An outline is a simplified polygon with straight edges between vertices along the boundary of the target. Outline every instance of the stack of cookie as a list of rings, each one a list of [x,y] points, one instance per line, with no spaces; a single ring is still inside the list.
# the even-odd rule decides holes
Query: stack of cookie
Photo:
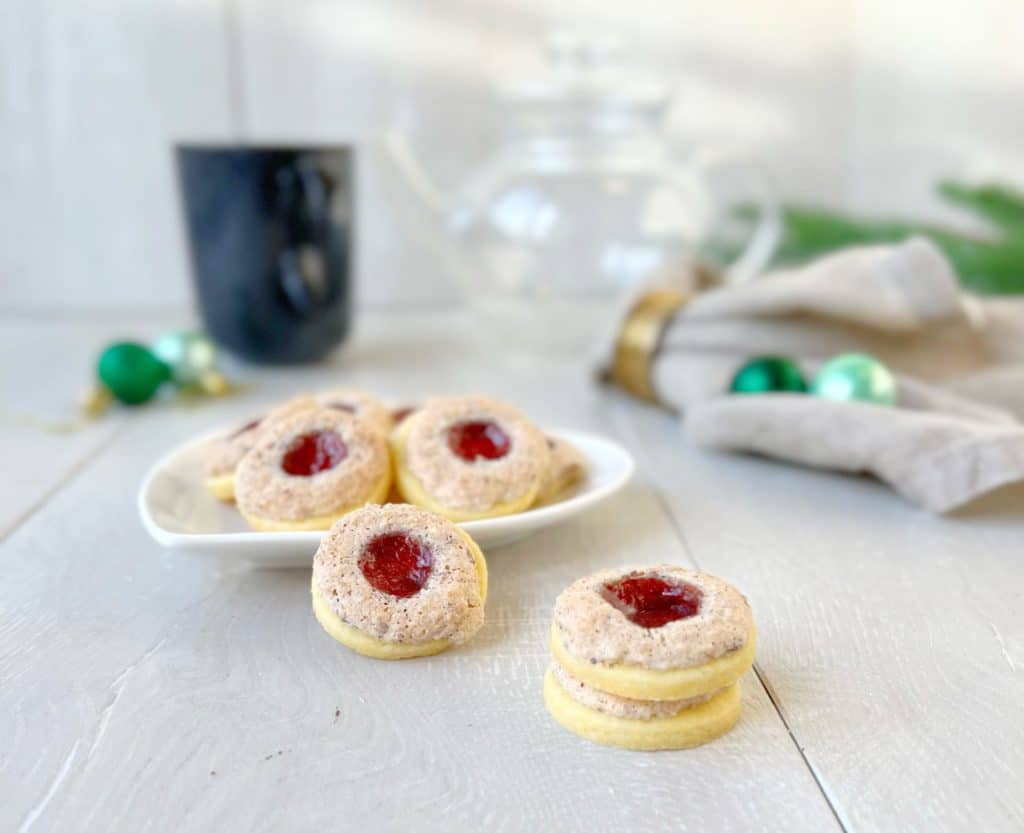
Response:
[[[576,581],[560,594],[555,605],[551,641],[553,659],[544,681],[545,705],[558,722],[571,731],[598,743],[634,749],[679,749],[699,745],[726,733],[738,720],[740,709],[740,677],[751,667],[754,656],[755,631],[751,610],[744,596],[726,582],[709,574],[666,565],[605,570]]]
[[[358,507],[391,499],[417,505],[457,522],[501,516],[564,498],[584,477],[585,458],[566,441],[547,436],[522,413],[504,402],[478,396],[436,397],[417,407],[390,411],[378,398],[359,390],[341,389],[296,397],[207,444],[205,454],[207,489],[221,500],[234,501],[244,518],[256,530],[322,530]]]

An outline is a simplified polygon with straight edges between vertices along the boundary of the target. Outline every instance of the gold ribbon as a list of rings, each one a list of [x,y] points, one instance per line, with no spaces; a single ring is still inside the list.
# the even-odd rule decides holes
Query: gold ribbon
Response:
[[[611,367],[606,371],[609,380],[639,398],[656,404],[660,404],[653,382],[652,373],[653,362],[662,341],[666,328],[680,308],[692,297],[681,290],[668,288],[650,289],[638,298],[624,318],[616,339]]]

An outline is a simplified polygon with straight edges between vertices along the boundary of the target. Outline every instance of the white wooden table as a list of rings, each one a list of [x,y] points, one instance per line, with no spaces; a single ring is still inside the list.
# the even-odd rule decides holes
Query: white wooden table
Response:
[[[0,531],[0,830],[7,831],[530,831],[1021,831],[1024,822],[1024,491],[1004,490],[952,519],[919,513],[870,480],[792,469],[756,459],[708,455],[686,447],[672,418],[593,385],[581,364],[523,359],[480,348],[470,323],[457,315],[422,312],[366,316],[354,343],[329,366],[261,372],[250,395],[190,410],[157,406],[111,417],[70,435],[45,434],[24,417],[52,416],[75,397],[101,344],[118,333],[152,336],[183,318],[103,315],[0,319]],[[163,551],[142,531],[133,504],[140,477],[157,455],[198,431],[242,416],[275,397],[329,383],[359,384],[387,396],[412,399],[430,392],[484,392],[512,399],[542,423],[602,432],[623,441],[638,457],[639,477],[623,494],[572,523],[487,555],[493,579],[485,628],[470,645],[437,657],[401,663],[381,663],[349,653],[324,634],[310,613],[306,571],[215,572],[206,564]],[[562,586],[599,566],[647,560],[697,564],[734,582],[751,598],[760,633],[757,668],[744,681],[744,713],[735,731],[707,747],[680,753],[635,754],[591,745],[557,727],[542,707],[541,686],[551,605]]]

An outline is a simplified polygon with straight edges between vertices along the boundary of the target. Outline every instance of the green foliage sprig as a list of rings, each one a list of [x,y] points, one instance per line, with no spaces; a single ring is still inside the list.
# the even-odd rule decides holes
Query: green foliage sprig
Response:
[[[993,229],[990,235],[978,235],[935,224],[903,220],[894,220],[854,217],[815,207],[787,204],[782,207],[783,238],[772,262],[776,266],[797,265],[829,252],[852,245],[903,241],[912,236],[923,236],[931,239],[949,258],[964,288],[984,294],[1005,294],[1024,293],[1024,193],[999,184],[971,185],[954,181],[942,181],[936,190],[941,198],[982,218]],[[738,216],[753,219],[756,210],[744,204],[736,209]]]

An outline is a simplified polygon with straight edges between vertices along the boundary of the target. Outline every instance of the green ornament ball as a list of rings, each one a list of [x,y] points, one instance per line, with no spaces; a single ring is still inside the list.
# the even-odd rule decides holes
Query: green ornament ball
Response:
[[[156,340],[152,346],[153,353],[170,369],[171,377],[177,385],[190,385],[197,384],[203,375],[217,368],[217,348],[211,339],[203,333],[196,332],[176,331],[167,333]]]
[[[778,356],[760,356],[751,359],[741,366],[734,376],[730,384],[730,392],[747,394],[756,393],[785,392],[805,392],[807,388],[805,380],[798,366],[790,359]]]
[[[151,351],[141,344],[130,342],[120,342],[108,346],[100,356],[97,365],[97,373],[101,381],[118,400],[125,404],[132,405],[140,404],[149,400],[169,375],[168,369]]]
[[[846,353],[834,357],[822,366],[813,380],[812,391],[815,395],[834,401],[859,401],[876,404],[891,405],[896,401],[896,382],[890,371],[879,361],[868,354],[856,353]]]

